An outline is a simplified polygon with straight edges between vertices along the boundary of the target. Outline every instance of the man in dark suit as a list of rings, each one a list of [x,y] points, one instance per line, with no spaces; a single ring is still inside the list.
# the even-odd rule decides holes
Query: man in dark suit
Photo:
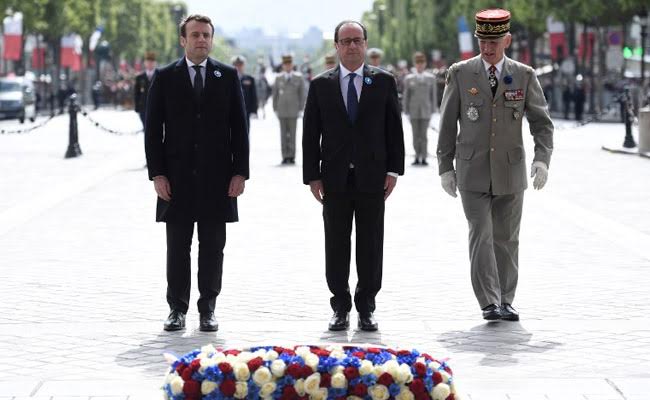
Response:
[[[346,330],[349,326],[349,313],[352,303],[348,282],[350,267],[351,247],[350,240],[353,216],[356,224],[356,247],[358,281],[353,299],[358,313],[358,327],[366,331],[376,331],[378,325],[373,315],[376,295],[380,289],[382,276],[384,209],[385,201],[394,189],[398,176],[404,173],[404,140],[395,81],[392,75],[378,68],[365,65],[364,60],[367,44],[367,30],[360,22],[343,20],[336,28],[334,38],[340,65],[318,76],[311,82],[304,115],[303,138],[303,179],[316,199],[323,204],[323,214],[325,231],[326,279],[332,295],[330,303],[334,313],[329,325],[329,330]]]
[[[235,56],[232,60],[232,64],[237,70],[243,93],[247,116],[247,122],[250,123],[250,114],[257,114],[258,103],[256,89],[255,79],[251,76],[245,73],[245,65],[246,59],[242,56]]]
[[[171,311],[163,326],[165,330],[179,330],[185,328],[185,318],[189,305],[191,273],[190,250],[195,222],[197,226],[199,244],[198,273],[200,331],[217,331],[218,325],[214,312],[216,299],[221,289],[223,253],[226,237],[225,223],[238,221],[237,197],[243,193],[245,180],[249,177],[249,149],[245,111],[240,83],[235,68],[207,57],[212,47],[214,28],[209,18],[201,15],[189,15],[180,24],[180,42],[185,50],[185,57],[155,72],[150,89],[146,117],[146,152],[149,177],[153,181],[158,198],[156,221],[166,222],[167,246],[167,300]]]
[[[134,100],[135,110],[138,114],[144,127],[145,120],[146,102],[149,88],[156,66],[156,57],[154,52],[146,52],[144,62],[145,71],[137,75],[135,79],[134,92]]]

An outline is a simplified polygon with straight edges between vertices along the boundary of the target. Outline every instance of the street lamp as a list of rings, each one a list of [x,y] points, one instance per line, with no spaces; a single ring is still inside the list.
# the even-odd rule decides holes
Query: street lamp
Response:
[[[178,27],[183,16],[183,6],[180,4],[175,4],[172,8],[172,13],[174,20],[174,24]],[[179,41],[177,44],[177,49],[178,57],[182,57],[183,55],[183,49]],[[179,31],[179,35],[180,37],[180,33]]]
[[[641,70],[640,68],[641,76],[640,74],[641,82],[641,87],[645,89],[645,54],[647,33],[648,23],[648,12],[646,8],[643,8],[642,12],[639,15],[639,23],[641,30],[640,37],[641,35]]]

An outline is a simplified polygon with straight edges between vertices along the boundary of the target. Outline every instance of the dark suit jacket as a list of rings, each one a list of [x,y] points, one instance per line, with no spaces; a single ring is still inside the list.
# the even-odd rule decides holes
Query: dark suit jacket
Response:
[[[142,72],[136,76],[135,80],[134,93],[134,101],[135,111],[138,113],[144,113],[146,110],[146,101],[150,84],[151,82],[148,78],[146,72]]]
[[[365,65],[364,70],[364,81],[359,103],[357,119],[354,123],[350,122],[343,99],[339,80],[340,66],[325,72],[312,80],[309,89],[303,120],[303,180],[306,185],[311,181],[321,179],[325,190],[338,192],[346,189],[350,163],[354,164],[356,189],[361,192],[383,192],[386,172],[404,173],[404,139],[395,81],[392,75],[380,69]]]
[[[206,67],[204,88],[199,103],[195,99],[185,58],[156,71],[151,82],[147,104],[145,138],[145,146],[149,179],[162,174],[169,179],[171,186],[171,203],[158,198],[157,221],[212,220],[226,222],[238,221],[237,199],[228,197],[227,192],[231,178],[235,175],[249,176],[249,147],[245,111],[240,83],[235,68],[209,58]]]
[[[252,76],[248,75],[242,75],[240,79],[241,84],[243,93],[246,110],[249,115],[257,112],[258,104],[256,89],[255,80]]]

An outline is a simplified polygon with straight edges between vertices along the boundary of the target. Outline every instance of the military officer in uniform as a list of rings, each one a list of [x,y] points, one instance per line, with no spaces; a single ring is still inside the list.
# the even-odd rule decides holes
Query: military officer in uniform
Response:
[[[405,114],[409,116],[413,134],[413,144],[415,152],[415,159],[412,165],[428,165],[427,160],[427,133],[431,116],[434,110],[435,88],[435,77],[430,73],[425,71],[426,63],[426,57],[424,53],[420,52],[416,52],[413,57],[415,68],[415,72],[409,74],[405,77],[404,86],[404,91],[402,100]]]
[[[134,100],[135,110],[138,114],[144,127],[145,118],[146,104],[149,87],[156,67],[156,55],[152,52],[148,52],[145,54],[144,63],[145,71],[137,75],[135,79],[134,96]]]
[[[367,55],[369,62],[370,65],[374,67],[383,68],[381,64],[384,52],[382,50],[378,48],[371,48],[367,50]]]
[[[258,103],[256,89],[255,79],[251,76],[245,73],[245,66],[246,60],[243,56],[237,55],[230,60],[232,64],[237,70],[241,85],[246,109],[246,113],[249,131],[250,129],[250,114],[257,114]]]
[[[336,59],[335,55],[326,55],[325,58],[325,65],[324,63],[325,70],[329,70],[335,68],[336,66]]]
[[[273,86],[273,108],[280,122],[282,158],[282,164],[295,164],[296,140],[296,130],[297,120],[304,107],[305,97],[305,86],[303,76],[298,72],[294,71],[293,64],[293,59],[291,55],[284,55],[282,58],[282,70],[278,75]]]
[[[511,44],[510,25],[510,12],[502,9],[491,9],[477,12],[475,35],[478,39],[481,55],[455,64],[449,68],[441,106],[440,129],[437,152],[442,188],[454,198],[458,187],[469,228],[469,249],[472,285],[485,320],[519,320],[519,314],[512,306],[518,281],[518,241],[524,193],[527,187],[526,160],[522,135],[522,118],[526,114],[534,142],[534,151],[531,173],[534,189],[541,189],[546,183],[553,144],[553,127],[541,86],[532,68],[505,57],[505,49]]]

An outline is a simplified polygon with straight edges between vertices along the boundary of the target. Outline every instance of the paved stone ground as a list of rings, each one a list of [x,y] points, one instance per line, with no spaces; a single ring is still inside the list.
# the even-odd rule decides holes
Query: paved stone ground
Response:
[[[252,177],[240,202],[241,222],[229,226],[224,272],[224,288],[216,306],[221,328],[217,334],[199,333],[196,309],[191,310],[185,333],[164,333],[161,322],[168,312],[164,297],[164,226],[154,223],[154,193],[143,169],[142,136],[114,136],[97,129],[85,119],[80,119],[80,141],[84,156],[66,161],[63,157],[67,144],[67,118],[58,116],[43,128],[26,135],[0,135],[0,276],[5,303],[0,329],[0,399],[156,399],[164,372],[163,351],[183,353],[210,342],[223,346],[333,342],[371,343],[416,348],[450,360],[466,399],[593,399],[650,399],[650,210],[650,161],[641,157],[610,154],[599,149],[604,144],[623,142],[623,124],[592,124],[577,128],[571,122],[559,121],[548,186],[542,191],[527,190],[521,237],[520,282],[516,304],[522,315],[521,323],[484,323],[471,290],[467,252],[467,228],[459,199],[448,197],[440,187],[435,167],[408,167],[386,207],[385,276],[378,300],[379,332],[327,332],[329,295],[324,280],[323,230],[320,208],[301,181],[301,167],[282,167],[276,119],[252,120]],[[139,128],[136,113],[99,109],[93,117],[114,129],[129,131]],[[405,119],[407,165],[413,156],[409,124]],[[433,153],[437,134],[431,130],[429,149]],[[3,128],[16,126],[12,121],[0,122]],[[527,141],[527,151],[532,155],[532,140]]]

